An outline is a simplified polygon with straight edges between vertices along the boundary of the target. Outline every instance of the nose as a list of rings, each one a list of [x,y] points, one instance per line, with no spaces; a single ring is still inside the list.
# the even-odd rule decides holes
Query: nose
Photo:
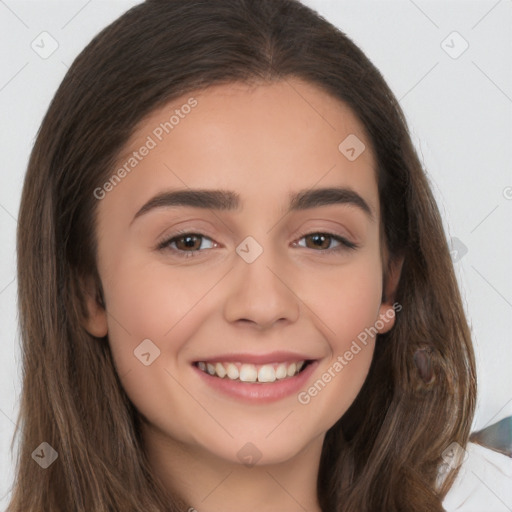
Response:
[[[284,325],[295,322],[299,318],[300,301],[292,288],[290,268],[284,261],[279,262],[270,250],[265,250],[253,263],[248,263],[237,255],[234,263],[235,267],[229,274],[230,283],[224,306],[224,318],[231,323],[247,324],[259,330],[266,330],[279,322]]]

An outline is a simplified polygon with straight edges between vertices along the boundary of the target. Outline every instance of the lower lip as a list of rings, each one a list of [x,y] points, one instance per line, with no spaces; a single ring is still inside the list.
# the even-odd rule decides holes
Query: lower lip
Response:
[[[229,396],[239,399],[246,402],[267,403],[277,401],[299,392],[306,384],[308,380],[318,365],[318,361],[313,361],[301,372],[295,376],[269,383],[253,383],[238,381],[234,381],[227,378],[222,378],[216,377],[204,372],[195,366],[193,366],[194,369],[204,381],[208,385],[214,389]]]

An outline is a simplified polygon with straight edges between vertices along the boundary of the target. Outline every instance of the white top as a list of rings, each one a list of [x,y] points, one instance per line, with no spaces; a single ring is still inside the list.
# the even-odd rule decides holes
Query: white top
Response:
[[[467,455],[461,466],[460,471],[454,483],[443,502],[443,506],[447,512],[512,512],[512,458],[495,451],[474,443],[468,443],[466,449]]]

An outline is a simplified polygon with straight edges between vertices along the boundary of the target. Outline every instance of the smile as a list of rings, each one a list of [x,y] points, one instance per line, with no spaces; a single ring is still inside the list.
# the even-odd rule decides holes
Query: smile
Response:
[[[301,372],[307,365],[309,361],[303,360],[298,361],[280,362],[259,365],[237,362],[216,362],[212,361],[208,362],[200,361],[196,363],[197,368],[203,372],[218,378],[241,382],[254,383],[271,383],[280,380],[284,380],[292,378]]]
[[[320,363],[320,359],[315,358],[310,354],[285,351],[275,351],[271,353],[260,354],[252,353],[232,353],[218,354],[193,361],[192,366],[200,381],[216,394],[227,396],[246,403],[259,404],[265,404],[281,400],[296,395],[300,390],[305,389]]]

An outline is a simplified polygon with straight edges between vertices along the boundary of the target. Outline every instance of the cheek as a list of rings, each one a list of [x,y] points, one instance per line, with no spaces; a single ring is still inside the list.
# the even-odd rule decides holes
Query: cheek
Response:
[[[361,331],[374,324],[378,317],[382,294],[382,273],[380,260],[375,253],[366,253],[349,265],[315,270],[311,277],[300,277],[301,288],[297,293],[318,319],[317,324],[321,329],[334,352],[344,352],[350,344],[351,340],[355,339]]]
[[[344,414],[356,397],[364,383],[370,367],[373,355],[376,335],[375,326],[380,317],[379,312],[382,290],[382,278],[380,260],[374,256],[370,255],[350,267],[342,268],[325,276],[318,276],[318,286],[314,287],[312,282],[306,282],[301,296],[308,297],[307,303],[317,317],[317,325],[329,347],[330,357],[323,361],[316,374],[316,379],[298,397],[298,403],[322,420],[318,430],[328,429]]]
[[[200,310],[201,300],[218,279],[214,275],[210,276],[203,273],[198,273],[191,269],[175,269],[171,270],[160,263],[150,262],[138,262],[135,257],[130,263],[127,259],[120,264],[105,285],[105,291],[108,313],[109,340],[114,358],[121,374],[125,373],[134,366],[139,367],[135,352],[143,340],[149,339],[155,345],[154,352],[159,354],[159,364],[172,363],[182,347],[193,334],[193,321],[198,326],[201,322],[196,316]]]
[[[156,425],[165,426],[165,430],[177,438],[187,439],[187,427],[194,419],[187,417],[187,411],[191,410],[200,415],[202,410],[194,410],[187,387],[181,383],[187,382],[189,365],[185,363],[187,342],[192,339],[203,324],[208,292],[218,280],[217,276],[184,269],[172,269],[159,263],[132,261],[119,266],[109,282],[107,302],[109,314],[108,323],[108,338],[114,362],[124,390],[138,411]],[[170,421],[179,416],[183,421]]]

